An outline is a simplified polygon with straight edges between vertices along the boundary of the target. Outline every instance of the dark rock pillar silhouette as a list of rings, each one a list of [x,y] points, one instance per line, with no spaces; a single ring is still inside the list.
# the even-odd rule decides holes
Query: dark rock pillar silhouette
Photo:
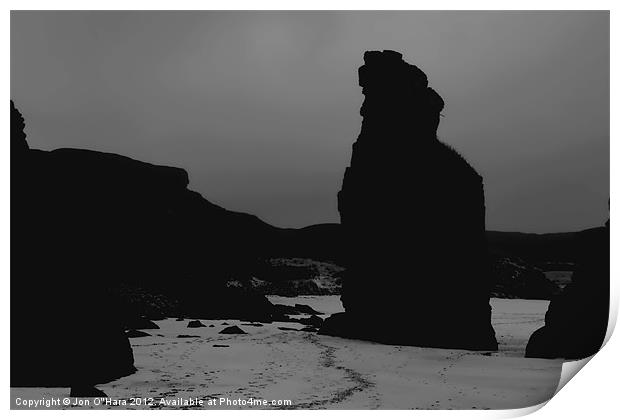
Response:
[[[417,67],[404,62],[401,54],[393,51],[369,51],[364,54],[364,64],[359,70],[359,83],[365,98],[360,113],[363,118],[361,132],[353,147],[351,163],[345,172],[342,188],[338,195],[338,206],[345,235],[347,268],[342,299],[346,311],[328,319],[321,333],[359,338],[389,343],[450,348],[479,349],[497,349],[497,344],[492,326],[489,299],[490,288],[486,265],[485,210],[482,178],[456,151],[437,140],[436,133],[444,103],[441,97],[429,87],[426,75]]]

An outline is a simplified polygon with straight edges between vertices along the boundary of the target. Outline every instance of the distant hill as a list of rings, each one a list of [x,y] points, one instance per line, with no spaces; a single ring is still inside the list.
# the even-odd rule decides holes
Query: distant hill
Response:
[[[272,257],[299,257],[312,258],[317,260],[342,262],[342,234],[341,225],[337,223],[328,223],[312,225],[297,229],[288,228],[279,230],[275,238],[273,236],[270,251]]]
[[[575,268],[576,255],[578,254],[578,238],[581,233],[594,230],[589,229],[584,231],[540,234],[492,231],[486,231],[489,255],[489,267],[493,285],[491,295],[495,297],[537,299],[549,299],[560,292],[562,288],[571,282],[571,273]],[[255,289],[265,291],[270,294],[281,294],[285,295],[306,294],[340,293],[340,276],[329,276],[331,287],[315,287],[317,275],[311,269],[302,280],[291,274],[300,271],[296,259],[306,262],[307,267],[314,267],[325,262],[341,267],[346,267],[347,263],[344,257],[343,238],[343,230],[342,225],[335,223],[313,225],[298,229],[280,229],[276,228],[267,235],[257,263],[252,272],[252,276],[263,283]],[[273,266],[274,259],[280,262],[278,267]],[[288,273],[288,279],[281,278],[283,273]]]
[[[487,240],[490,253],[497,255],[510,256],[517,257],[536,265],[548,265],[551,263],[574,263],[576,259],[577,249],[576,238],[580,232],[570,232],[541,234],[512,232],[487,231]]]
[[[489,254],[499,256],[515,257],[541,267],[549,267],[556,266],[562,268],[575,262],[577,250],[576,239],[578,234],[593,229],[588,229],[583,231],[540,234],[515,232],[490,231],[486,232]],[[282,243],[272,249],[280,256],[306,257],[334,261],[342,261],[342,227],[338,222],[312,225],[298,229],[279,229],[278,236]]]

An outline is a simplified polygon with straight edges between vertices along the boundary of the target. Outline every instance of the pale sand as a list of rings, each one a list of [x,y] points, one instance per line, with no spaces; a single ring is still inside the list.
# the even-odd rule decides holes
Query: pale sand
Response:
[[[545,401],[553,395],[560,377],[562,362],[558,360],[526,359],[521,357],[529,334],[542,324],[548,302],[493,299],[493,322],[500,340],[500,352],[489,356],[478,352],[384,345],[294,331],[281,331],[278,327],[302,328],[298,323],[276,323],[259,326],[248,326],[236,320],[218,321],[202,320],[205,325],[216,324],[211,328],[186,328],[188,321],[165,320],[156,322],[161,330],[149,330],[153,337],[131,338],[138,373],[97,387],[113,399],[126,402],[131,397],[147,397],[152,404],[149,408],[166,408],[160,401],[179,402],[178,398],[200,398],[207,402],[214,398],[273,400],[291,400],[291,405],[282,408],[361,409],[449,409],[477,409],[523,408]],[[293,298],[270,297],[274,303],[305,303],[320,311],[328,313],[341,310],[338,297],[332,296]],[[17,408],[16,398],[69,397],[69,388],[11,388],[11,407]],[[224,328],[223,322],[241,327],[248,335],[225,335],[217,333]],[[239,408],[239,405],[216,405],[205,405],[208,409]],[[200,335],[200,338],[176,338],[180,334]],[[146,406],[120,406],[124,408],[140,409]],[[230,347],[213,347],[214,343]]]

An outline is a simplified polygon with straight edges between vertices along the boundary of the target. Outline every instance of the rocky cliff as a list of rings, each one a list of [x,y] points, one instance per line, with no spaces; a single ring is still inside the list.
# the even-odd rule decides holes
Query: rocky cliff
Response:
[[[11,386],[66,386],[104,382],[135,372],[132,351],[118,316],[105,293],[106,274],[114,248],[107,249],[98,242],[99,231],[105,231],[106,218],[104,214],[90,212],[88,198],[81,200],[79,190],[70,191],[63,185],[60,172],[68,176],[73,171],[50,154],[30,149],[26,142],[23,118],[11,101]],[[68,197],[66,205],[61,202]],[[88,217],[94,218],[87,224]]]
[[[173,303],[179,315],[206,318],[235,318],[269,321],[274,308],[261,294],[227,288],[225,284],[233,278],[248,276],[258,250],[266,246],[276,229],[253,216],[228,211],[207,201],[197,193],[187,189],[189,175],[182,169],[150,164],[114,154],[78,149],[37,150],[27,147],[23,117],[11,104],[11,386],[60,386],[101,383],[134,372],[132,352],[123,329],[128,320],[147,315],[139,308],[155,308],[148,296],[163,297]],[[144,291],[138,303],[127,304],[128,297],[119,295],[119,290]],[[158,317],[177,315],[157,312]]]
[[[342,299],[346,313],[334,315],[324,326],[321,333],[370,339],[383,342],[448,348],[495,349],[497,345],[492,327],[486,255],[484,194],[482,178],[455,150],[439,141],[436,134],[444,101],[428,84],[427,77],[419,68],[404,61],[401,54],[393,51],[369,51],[364,54],[364,64],[359,70],[359,83],[365,98],[360,111],[363,118],[360,136],[354,144],[350,166],[346,169],[338,203],[346,250],[346,268]]]

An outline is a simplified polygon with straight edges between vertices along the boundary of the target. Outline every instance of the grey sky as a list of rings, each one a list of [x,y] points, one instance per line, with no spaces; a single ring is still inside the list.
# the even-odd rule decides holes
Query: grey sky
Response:
[[[48,150],[60,147],[78,147],[114,152],[150,162],[178,166],[189,170],[191,188],[225,208],[252,213],[275,225],[297,227],[315,223],[339,221],[335,198],[362,120],[358,113],[363,98],[356,77],[365,49],[393,49],[402,52],[406,60],[420,67],[446,102],[439,133],[441,139],[461,152],[485,178],[488,229],[542,232],[573,230],[602,224],[606,220],[609,191],[609,15],[605,12],[12,12],[11,17],[11,95],[26,118],[28,141],[32,147]]]

